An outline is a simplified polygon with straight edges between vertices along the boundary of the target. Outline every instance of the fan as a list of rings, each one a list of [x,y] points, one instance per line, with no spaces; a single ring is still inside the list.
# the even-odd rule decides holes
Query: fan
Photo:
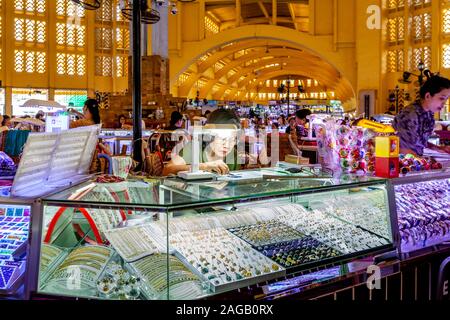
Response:
[[[101,0],[70,0],[73,2],[83,7],[84,9],[89,10],[96,10],[100,8],[101,6]]]
[[[153,9],[148,6],[147,1],[141,1],[141,22],[145,24],[154,24],[160,21],[160,15],[158,11]],[[132,4],[128,1],[127,0],[123,0],[120,2],[120,6],[122,13],[122,15],[127,19],[131,21],[132,20],[133,12]]]

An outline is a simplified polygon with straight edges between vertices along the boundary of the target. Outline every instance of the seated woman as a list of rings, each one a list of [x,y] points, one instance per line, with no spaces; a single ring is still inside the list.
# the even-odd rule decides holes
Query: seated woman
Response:
[[[119,115],[118,120],[119,120],[118,127],[116,128],[121,129],[130,130],[134,127],[132,125],[126,124],[126,117],[123,115]]]
[[[119,124],[118,128],[120,129],[127,130],[131,130],[133,129],[133,125],[129,124],[126,124],[126,117],[123,115],[119,115]],[[144,120],[143,119],[141,120],[142,126],[142,130],[144,130],[146,129],[146,125]]]
[[[68,109],[68,112],[78,116],[80,118],[79,120],[71,121],[70,125],[70,129],[85,126],[89,126],[97,124],[100,124],[101,120],[100,119],[100,114],[98,101],[94,99],[88,99],[85,103],[83,109],[83,113],[81,113],[72,108]]]
[[[253,156],[240,154],[237,147],[238,139],[238,130],[241,127],[240,120],[234,112],[230,110],[219,109],[211,113],[208,118],[208,124],[217,125],[230,125],[235,126],[236,130],[231,129],[228,136],[219,135],[213,136],[211,141],[206,142],[202,149],[199,166],[200,170],[214,172],[220,174],[226,174],[230,171],[239,170],[250,160],[255,160]],[[188,164],[191,160],[191,142],[181,150],[172,152],[171,161],[167,163],[164,169],[163,175],[176,174],[181,171],[190,171],[190,165]],[[262,149],[260,155],[266,154]]]

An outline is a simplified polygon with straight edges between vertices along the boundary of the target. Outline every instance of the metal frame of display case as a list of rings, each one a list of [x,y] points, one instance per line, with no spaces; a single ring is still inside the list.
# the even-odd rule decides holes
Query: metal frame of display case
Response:
[[[312,189],[273,192],[268,196],[260,195],[254,196],[250,195],[235,199],[222,199],[213,201],[204,199],[173,205],[145,205],[110,203],[97,203],[93,201],[84,202],[80,201],[68,201],[64,200],[60,201],[52,199],[43,199],[40,210],[40,214],[36,214],[32,216],[32,224],[31,253],[28,260],[28,268],[30,276],[28,280],[28,286],[33,293],[39,295],[38,281],[39,277],[40,254],[42,239],[42,225],[44,214],[44,206],[52,206],[76,208],[97,208],[131,210],[137,210],[142,211],[149,210],[156,213],[167,215],[166,223],[169,223],[171,214],[175,211],[190,209],[199,209],[222,205],[231,205],[263,201],[270,199],[291,199],[304,195],[317,194],[326,192],[373,186],[384,186],[386,189],[386,210],[389,215],[390,229],[392,237],[392,244],[383,245],[375,248],[348,254],[337,257],[301,265],[291,269],[291,268],[286,269],[288,275],[299,272],[305,273],[315,268],[319,269],[326,267],[340,265],[353,260],[365,257],[372,257],[376,255],[382,256],[387,253],[392,253],[396,248],[399,239],[398,234],[398,227],[396,215],[396,211],[392,211],[395,204],[392,187],[388,181],[383,179],[370,181],[358,182],[328,186]],[[238,283],[240,288],[246,287],[255,284],[250,279]],[[179,193],[179,190],[170,190],[170,188],[166,191],[171,192]],[[169,236],[167,236],[167,247],[169,247]],[[280,278],[270,280],[273,281],[280,281]],[[283,276],[285,280],[288,277]]]
[[[392,210],[397,218],[397,210],[395,202],[395,186],[402,185],[425,182],[431,181],[440,180],[450,179],[450,168],[446,168],[441,170],[435,170],[431,172],[427,171],[418,173],[409,174],[405,176],[389,180],[389,184],[393,185],[391,186],[394,202],[394,206]],[[443,242],[432,245],[425,247],[409,252],[402,252],[401,244],[401,240],[399,238],[398,247],[397,245],[401,259],[407,259],[414,256],[425,254],[429,252],[439,251],[439,246],[450,246],[450,243],[445,244],[445,239]]]
[[[31,243],[32,215],[38,215],[41,209],[38,201],[34,199],[16,198],[12,198],[0,197],[0,205],[13,206],[23,206],[30,207],[30,219],[28,240],[26,244],[26,257],[25,271],[20,277],[16,279],[14,284],[10,291],[0,295],[0,299],[6,297],[9,299],[28,299],[30,291],[28,285],[29,283],[28,278],[29,274],[28,269],[28,260],[31,253]],[[23,290],[19,292],[21,285],[23,285]]]

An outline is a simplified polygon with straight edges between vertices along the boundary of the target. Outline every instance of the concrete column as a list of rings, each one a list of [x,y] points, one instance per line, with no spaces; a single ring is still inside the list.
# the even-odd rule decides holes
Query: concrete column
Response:
[[[159,11],[160,15],[160,21],[152,26],[152,55],[159,55],[164,59],[168,59],[168,14],[169,8],[166,6],[160,6],[156,5],[155,9]]]

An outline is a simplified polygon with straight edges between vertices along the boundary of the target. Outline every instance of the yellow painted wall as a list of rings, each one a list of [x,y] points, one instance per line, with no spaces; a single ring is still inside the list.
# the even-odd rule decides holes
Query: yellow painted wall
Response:
[[[381,68],[381,61],[382,57],[381,53],[382,37],[382,29],[369,29],[367,26],[367,19],[369,18],[369,14],[367,14],[367,8],[371,5],[377,5],[381,7],[381,0],[358,0],[356,3],[356,50],[355,54],[356,58],[357,78],[357,88],[356,86],[357,100],[361,90],[375,90],[380,91],[381,77],[380,78]],[[380,112],[380,96],[377,96],[376,109],[375,107],[376,112]],[[361,105],[359,111],[362,107]]]
[[[310,10],[312,19],[310,21],[310,34],[319,36],[320,35],[331,35],[333,32],[333,0],[310,0]]]

